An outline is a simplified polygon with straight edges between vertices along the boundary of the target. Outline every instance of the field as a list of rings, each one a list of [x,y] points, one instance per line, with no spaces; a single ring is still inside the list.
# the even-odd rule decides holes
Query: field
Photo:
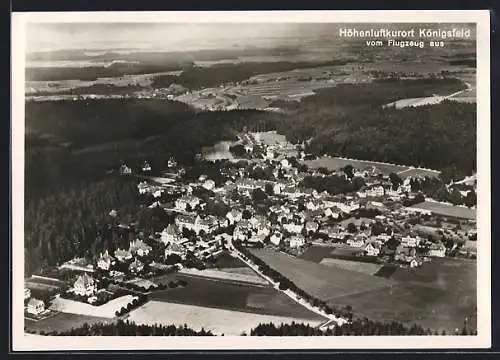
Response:
[[[111,318],[115,317],[115,312],[119,310],[123,307],[132,302],[134,297],[131,295],[126,295],[112,300],[100,306],[95,306],[85,303],[67,299],[57,298],[52,302],[50,309],[53,310],[68,313],[83,315],[96,316],[106,318]]]
[[[415,208],[427,210],[432,211],[432,213],[439,215],[472,220],[476,219],[476,210],[467,208],[466,207],[449,205],[441,203],[425,201],[421,203],[413,205],[412,207]]]
[[[319,262],[322,265],[329,266],[346,270],[357,272],[368,275],[373,275],[378,272],[381,267],[381,265],[370,263],[354,261],[338,259],[330,258],[325,258]]]
[[[50,291],[55,291],[59,289],[62,285],[63,284],[62,282],[54,281],[48,279],[31,277],[31,278],[25,280],[25,287],[31,290]]]
[[[53,316],[43,320],[37,321],[25,320],[25,326],[28,331],[34,331],[38,333],[42,331],[46,333],[53,331],[68,331],[74,328],[81,327],[84,323],[90,324],[102,322],[105,323],[109,323],[115,321],[108,318],[75,314],[61,312]]]
[[[333,246],[311,246],[303,253],[298,257],[301,259],[314,262],[319,263],[326,258],[330,258],[333,256],[354,256],[359,253],[364,251],[364,248],[354,248],[346,245],[331,247]]]
[[[276,324],[285,323],[298,322],[296,318],[254,314],[243,312],[211,308],[182,304],[167,303],[158,301],[150,301],[141,307],[132,311],[129,315],[128,320],[140,324],[164,324],[168,325],[173,324],[179,326],[186,324],[190,327],[197,330],[205,329],[210,330],[216,334],[232,335],[236,336],[245,331],[248,332],[260,323],[267,323],[272,322]],[[299,322],[305,322],[315,326],[321,324],[325,320],[299,320]]]
[[[215,279],[226,280],[238,282],[254,284],[266,286],[268,285],[268,282],[256,274],[254,273],[243,274],[229,271],[229,272],[218,270],[208,269],[204,270],[188,269],[184,269],[179,272],[183,274],[210,278]]]
[[[439,171],[433,170],[424,169],[416,168],[410,168],[412,169],[404,170],[398,173],[399,176],[403,179],[410,177],[420,177],[418,176],[426,177],[424,176],[433,177],[438,177],[440,173]]]
[[[302,307],[288,297],[278,292],[273,288],[211,279],[187,276],[176,274],[171,279],[183,279],[187,281],[186,287],[181,287],[153,292],[149,296],[150,300],[162,301],[172,303],[179,303],[199,306],[211,308],[217,308],[236,311],[290,317],[298,319],[318,319],[318,315]]]
[[[125,283],[137,286],[138,286],[147,290],[157,287],[157,284],[146,279],[139,278],[133,278]]]
[[[237,258],[232,256],[227,252],[224,252],[220,255],[219,255],[215,261],[215,265],[219,268],[237,268],[244,267],[246,266],[244,262]]]
[[[333,269],[329,267],[278,252],[266,250],[255,249],[251,249],[252,253],[261,259],[272,268],[279,272],[296,284],[296,286],[302,289],[313,296],[326,301],[333,298],[350,295],[371,290],[387,287],[393,282],[384,279],[355,272],[342,269]]]
[[[378,169],[384,174],[387,175],[393,172],[396,173],[409,169],[409,168],[405,166],[381,163],[376,162],[359,160],[339,158],[337,157],[323,157],[318,159],[301,161],[309,167],[313,168],[317,168],[324,167],[332,171],[337,171],[349,164],[361,170],[369,169],[374,166]]]
[[[388,288],[378,289],[350,296],[336,298],[329,301],[334,305],[348,304],[352,306],[355,313],[377,320],[397,320],[408,324],[417,323],[435,330],[452,330],[463,327],[465,317],[469,317],[470,325],[475,327],[476,285],[476,265],[474,261],[467,260],[443,258],[434,260],[417,269],[397,269],[390,278],[398,281],[399,283]]]

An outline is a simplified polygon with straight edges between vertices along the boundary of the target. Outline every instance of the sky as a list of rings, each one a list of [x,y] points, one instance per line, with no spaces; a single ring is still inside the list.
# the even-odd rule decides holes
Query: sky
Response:
[[[240,47],[266,47],[294,45],[307,45],[313,40],[332,42],[340,41],[338,34],[339,24],[331,23],[308,24],[304,23],[276,23],[272,24],[258,23],[253,24],[219,23],[204,24],[160,23],[61,23],[41,24],[32,23],[27,25],[26,38],[26,52],[47,51],[66,49],[138,49],[176,51],[184,51],[206,49],[218,49]],[[390,28],[420,26],[421,24],[406,24],[402,25],[390,24]],[[374,25],[349,24],[344,26],[354,26],[358,28],[369,27]],[[377,27],[384,26],[378,23]],[[446,25],[436,25],[442,27]]]
[[[285,45],[289,41],[318,33],[329,34],[330,30],[323,25],[314,25],[304,30],[304,25],[296,24],[123,24],[30,24],[26,30],[27,52],[66,49],[87,48],[85,49],[136,48],[175,51],[194,50],[206,48],[228,48],[240,46],[245,47],[253,46],[262,47],[272,46],[277,43]]]

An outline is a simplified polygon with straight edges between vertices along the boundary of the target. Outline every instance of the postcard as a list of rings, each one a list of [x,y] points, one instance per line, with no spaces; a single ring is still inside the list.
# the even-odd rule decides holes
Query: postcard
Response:
[[[491,346],[490,213],[490,130],[489,11],[255,11],[251,12],[108,12],[12,13],[12,229],[11,330],[13,351],[280,349],[380,349],[487,348]]]

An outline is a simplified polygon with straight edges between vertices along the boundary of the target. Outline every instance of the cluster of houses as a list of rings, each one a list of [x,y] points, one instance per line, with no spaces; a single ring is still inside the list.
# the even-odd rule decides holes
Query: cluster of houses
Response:
[[[379,171],[374,167],[361,171],[354,168],[354,176],[363,178],[366,185],[356,192],[349,195],[333,196],[325,191],[319,192],[313,189],[302,187],[298,185],[307,175],[322,176],[317,170],[309,170],[305,173],[300,171],[280,152],[280,148],[286,148],[287,144],[263,145],[253,134],[244,134],[240,136],[247,152],[251,155],[256,147],[260,147],[259,157],[263,157],[267,161],[254,163],[253,168],[238,168],[231,171],[226,169],[227,181],[217,187],[215,182],[204,175],[199,178],[197,183],[177,184],[187,190],[173,204],[178,213],[173,224],[168,225],[161,233],[161,240],[166,246],[165,255],[176,254],[184,258],[188,250],[193,252],[203,260],[208,255],[217,254],[220,250],[220,244],[213,233],[223,228],[224,235],[250,246],[276,246],[299,250],[320,235],[325,236],[335,242],[342,242],[353,248],[363,249],[367,256],[383,256],[389,240],[396,239],[399,244],[394,252],[395,260],[411,266],[419,266],[420,262],[416,249],[426,246],[429,251],[424,255],[432,257],[443,257],[446,253],[446,247],[440,243],[433,243],[407,233],[398,231],[372,235],[369,227],[352,233],[338,223],[342,219],[348,218],[359,210],[369,207],[379,209],[385,215],[377,215],[373,221],[389,224],[393,213],[385,208],[384,201],[388,199],[395,201],[411,194],[410,178],[404,179],[396,190],[387,176],[381,176]],[[213,192],[214,196],[231,208],[224,218],[206,214],[204,201],[192,193],[195,186],[202,187]],[[257,188],[267,193],[271,188],[272,204],[265,215],[260,214],[253,205],[244,205],[230,198],[229,194],[235,189],[241,197],[251,198],[253,193]],[[252,178],[249,172],[259,167],[264,168],[269,165],[275,179],[271,180],[261,180]],[[184,228],[193,232],[200,237],[196,244],[182,236]]]
[[[45,304],[42,300],[32,297],[31,296],[31,290],[28,288],[24,288],[24,299],[26,307],[25,308],[26,312],[31,315],[38,316],[46,312]]]

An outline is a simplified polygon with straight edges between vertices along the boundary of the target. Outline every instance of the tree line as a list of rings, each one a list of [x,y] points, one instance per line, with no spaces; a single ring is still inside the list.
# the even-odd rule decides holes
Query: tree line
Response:
[[[306,324],[293,322],[288,324],[261,323],[247,332],[243,332],[242,335],[255,336],[418,336],[477,335],[477,329],[469,329],[466,325],[456,332],[436,331],[415,324],[410,326],[394,321],[385,323],[377,321],[372,321],[364,318],[355,320],[349,323],[331,328],[323,329]],[[86,323],[80,327],[65,331],[39,332],[43,335],[68,336],[215,336],[210,330],[202,329],[198,331],[190,328],[186,325],[182,326],[168,325],[138,325],[128,320],[124,321],[120,319],[115,323],[97,323],[90,325]]]
[[[204,329],[196,330],[189,328],[185,323],[183,326],[167,325],[161,325],[157,324],[153,325],[139,325],[128,320],[124,321],[120,319],[115,323],[103,323],[101,322],[90,325],[87,322],[80,327],[72,329],[68,331],[53,331],[46,333],[41,333],[41,335],[62,336],[215,336],[212,332]]]

